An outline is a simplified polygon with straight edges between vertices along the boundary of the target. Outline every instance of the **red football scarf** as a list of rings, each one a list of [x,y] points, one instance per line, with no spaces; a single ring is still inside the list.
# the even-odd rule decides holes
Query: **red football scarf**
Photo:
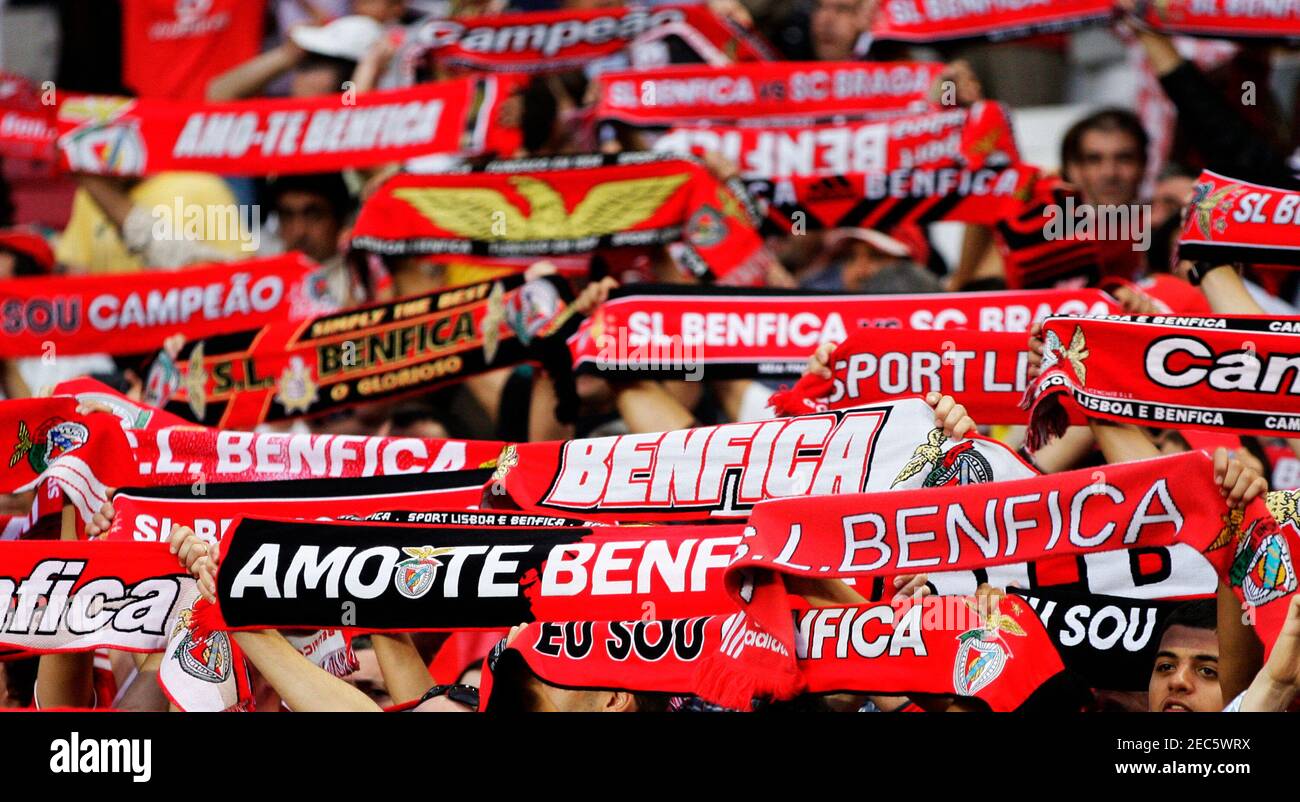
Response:
[[[979,3],[957,2],[935,2],[931,0],[891,0],[880,4],[871,32],[875,39],[921,44],[959,40],[982,39],[997,42],[1037,35],[1071,31],[1090,24],[1108,21],[1114,14],[1114,0],[993,0]]]
[[[1037,168],[1017,164],[999,168],[985,167],[970,169],[951,163],[927,167],[827,177],[809,177],[773,181],[753,180],[746,182],[751,196],[761,200],[770,219],[781,233],[849,227],[867,228],[887,232],[900,225],[950,221],[990,225],[1022,213],[1038,182]]]
[[[324,628],[340,625],[344,601],[354,604],[354,625],[373,631],[414,631],[500,628],[531,620],[565,621],[596,616],[610,621],[638,617],[648,610],[665,617],[726,612],[735,607],[722,588],[721,577],[740,538],[739,527],[708,526],[560,528],[419,525],[384,523],[283,521],[240,518],[231,526],[221,544],[221,560],[217,577],[219,605],[200,610],[200,631],[293,627]]]
[[[188,527],[207,542],[216,543],[238,515],[311,520],[326,518],[361,517],[383,512],[382,520],[411,519],[426,511],[467,509],[478,505],[491,472],[487,469],[419,475],[391,475],[364,478],[215,483],[202,487],[182,485],[158,488],[128,488],[117,492],[112,500],[116,515],[104,539],[112,541],[166,541],[174,525]]]
[[[682,378],[706,368],[709,378],[802,377],[808,358],[823,342],[842,343],[851,337],[870,337],[862,329],[954,330],[975,329],[990,332],[1026,332],[1032,323],[1053,314],[1104,314],[1119,311],[1112,298],[1097,290],[901,295],[833,295],[783,290],[724,290],[715,288],[660,285],[641,285],[613,291],[568,341],[576,370],[652,378]],[[936,349],[953,350],[942,345],[952,338],[936,338]],[[1025,336],[1018,337],[1014,350],[1024,350]]]
[[[0,645],[40,653],[88,651],[100,647],[137,652],[161,652],[171,633],[169,625],[181,608],[183,594],[194,592],[193,580],[182,570],[165,545],[90,542],[24,541],[0,543]]]
[[[1244,182],[1204,170],[1196,184],[1179,241],[1179,258],[1207,262],[1217,265],[1241,262],[1300,267],[1300,192]]]
[[[1300,38],[1300,9],[1290,2],[1242,2],[1238,0],[1160,0],[1144,4],[1144,12],[1138,15],[1142,22],[1158,30],[1171,34],[1206,37],[1218,39],[1247,38]]]
[[[473,253],[494,256],[540,256],[586,252],[600,248],[655,245],[683,241],[685,266],[699,278],[716,280],[743,269],[757,258],[763,243],[754,230],[758,218],[739,183],[722,185],[698,161],[645,153],[626,153],[613,156],[565,156],[489,163],[478,170],[428,175],[400,175],[388,181],[365,203],[352,232],[353,248],[388,255]]]
[[[241,712],[255,710],[255,704],[248,664],[236,642],[225,632],[199,632],[195,628],[193,601],[181,610],[171,632],[158,673],[158,683],[169,701],[183,712]]]
[[[959,158],[969,165],[980,165],[991,159],[1018,160],[1018,154],[1001,104],[981,102],[976,109],[946,109],[881,121],[804,126],[676,126],[654,142],[655,151],[701,155],[717,152],[736,164],[744,175],[773,179],[892,171],[906,167],[952,163]]]
[[[942,64],[922,62],[877,63],[865,62],[772,62],[724,67],[672,66],[655,69],[605,73],[600,76],[601,95],[596,108],[596,118],[643,126],[670,126],[679,122],[711,120],[721,122],[743,120],[808,119],[847,116],[859,117],[868,113],[897,112],[925,105],[931,88],[943,68]]]
[[[519,73],[556,72],[589,65],[593,60],[614,55],[634,44],[637,39],[669,26],[686,26],[735,61],[765,61],[772,57],[768,46],[758,37],[701,6],[663,6],[652,9],[630,7],[500,14],[462,19],[428,19],[411,28],[408,37],[417,52],[412,57],[427,53],[438,66],[488,72]]]
[[[1098,318],[1049,318],[1043,325],[1044,345],[1042,371],[1022,401],[1031,410],[1030,447],[1034,448],[1065,429],[1067,413],[1163,428],[1213,428],[1286,437],[1300,430],[1296,399],[1300,397],[1300,359],[1295,358],[1295,333],[1300,331],[1300,320],[1250,316],[1207,317],[1145,315]]]
[[[782,573],[813,578],[869,578],[944,569],[965,570],[1019,560],[1037,560],[1053,555],[1186,543],[1202,553],[1245,601],[1253,606],[1260,638],[1270,649],[1287,611],[1285,600],[1297,589],[1291,553],[1300,545],[1293,506],[1283,529],[1260,498],[1243,511],[1230,513],[1222,503],[1207,454],[1190,452],[1174,456],[1112,465],[1100,473],[1087,470],[999,482],[975,488],[951,487],[865,496],[849,494],[815,499],[786,498],[758,505],[751,514],[744,539],[727,571],[727,586],[756,623],[785,643],[793,643],[793,634],[782,614],[787,600]],[[741,660],[732,662],[741,678],[749,670]]]
[[[188,349],[181,392],[166,408],[175,414],[220,428],[249,428],[262,422],[318,415],[359,404],[428,391],[484,372],[535,358],[543,343],[570,319],[557,279],[542,278],[524,285],[522,276],[511,277],[335,312],[298,323],[274,323],[261,329],[215,341],[200,341]]]
[[[745,518],[753,505],[765,499],[930,486],[938,484],[996,481],[1035,473],[1017,455],[1001,443],[976,436],[951,444],[934,425],[933,410],[921,399],[908,399],[856,409],[757,422],[724,424],[663,433],[648,433],[510,446],[499,461],[496,482],[503,484],[510,501],[527,511],[583,516],[591,520],[720,520]]]
[[[317,287],[317,266],[299,253],[271,258],[200,266],[177,271],[149,271],[125,274],[11,279],[0,287],[0,358],[41,355],[51,353],[74,354],[90,353],[135,354],[157,349],[167,337],[181,332],[193,340],[240,331],[278,321],[301,320],[324,309],[324,299]]]
[[[955,694],[983,699],[995,711],[1015,710],[1046,680],[1063,669],[1060,660],[1030,606],[1012,599],[1001,601],[995,622],[981,618],[971,597],[928,598],[895,606],[884,604],[806,609],[794,612],[798,681],[806,693]],[[743,613],[668,620],[545,622],[527,624],[511,645],[534,675],[551,685],[568,688],[602,688],[654,693],[689,694],[716,701],[718,695],[708,676],[700,676],[699,665],[711,655],[733,655],[770,646],[746,627]]]
[[[256,175],[323,172],[377,165],[435,153],[512,152],[519,142],[518,130],[502,128],[497,121],[500,108],[516,85],[514,80],[488,77],[429,83],[406,89],[291,99],[262,99],[224,103],[191,103],[96,96],[73,97],[63,101],[57,110],[58,146],[64,168],[72,172],[119,175],[143,175],[180,170],[212,172],[224,175]]]
[[[1027,386],[1028,353],[1024,333],[963,331],[916,331],[900,329],[858,330],[831,354],[832,379],[825,379],[806,373],[792,388],[775,393],[769,403],[778,414],[787,415],[841,409],[908,395],[923,395],[932,391],[953,395],[965,406],[973,419],[983,424],[1024,424],[1028,417],[1019,403]]]

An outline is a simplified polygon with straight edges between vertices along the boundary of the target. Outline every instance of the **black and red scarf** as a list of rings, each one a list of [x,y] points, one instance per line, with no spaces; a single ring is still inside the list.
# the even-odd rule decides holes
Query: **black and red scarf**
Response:
[[[594,60],[615,55],[644,39],[670,30],[690,39],[698,36],[727,59],[738,61],[765,61],[773,58],[769,46],[753,33],[699,5],[661,6],[651,9],[633,7],[525,12],[454,19],[428,18],[407,29],[407,38],[411,51],[406,57],[414,60],[426,55],[435,65],[453,70],[495,73],[541,73],[558,72],[588,65]]]
[[[990,226],[1023,213],[1039,185],[1038,169],[1021,164],[968,167],[954,161],[922,167],[822,177],[805,177],[779,180],[751,179],[745,183],[776,232],[784,234],[849,227],[875,229],[886,233],[901,225],[954,221]]]
[[[297,253],[277,257],[198,266],[178,271],[149,271],[116,275],[17,278],[4,282],[0,289],[0,358],[82,353],[140,354],[159,348],[166,338],[181,332],[195,339],[240,331],[278,321],[301,320],[326,309],[331,304],[322,289],[319,266]]]
[[[1069,418],[1090,417],[1162,428],[1206,428],[1286,437],[1300,431],[1296,400],[1300,395],[1300,359],[1295,354],[1296,333],[1300,333],[1300,319],[1241,316],[1140,315],[1099,318],[1053,317],[1043,322],[1043,370],[1028,390],[1022,403],[1031,410],[1029,440],[1032,449],[1063,431]]]
[[[595,113],[596,118],[649,127],[666,127],[689,121],[804,120],[923,110],[932,87],[943,68],[942,64],[926,62],[873,63],[869,62],[767,62],[724,67],[682,66],[603,73],[600,77],[600,96]]]
[[[754,228],[758,220],[739,182],[720,183],[698,160],[647,153],[625,153],[616,155],[565,156],[497,162],[461,172],[397,176],[385,183],[364,205],[352,233],[352,248],[384,255],[473,254],[496,256],[540,256],[580,254],[603,248],[638,247],[682,242],[683,252],[679,259],[690,273],[704,280],[729,282],[752,271],[763,245]]]
[[[1113,0],[994,0],[982,3],[965,3],[929,2],[925,0],[892,0],[880,4],[870,33],[877,40],[922,44],[963,40],[984,40],[996,42],[1038,35],[1069,32],[1091,24],[1108,22],[1115,14]]]
[[[1207,170],[1202,173],[1196,184],[1179,240],[1178,257],[1188,260],[1206,262],[1216,265],[1246,263],[1300,267],[1300,191],[1261,185],[1230,178]]]
[[[255,175],[326,172],[388,163],[436,153],[512,152],[520,144],[520,131],[499,124],[499,110],[519,84],[517,77],[480,77],[428,83],[410,88],[305,98],[247,100],[223,103],[203,103],[101,96],[71,96],[61,101],[56,111],[57,144],[61,166],[69,172],[137,176],[169,171],[201,171],[229,175]]]
[[[1024,603],[1004,599],[997,609],[996,627],[989,626],[994,616],[981,616],[973,597],[929,597],[916,602],[802,609],[793,612],[796,643],[789,691],[776,700],[792,698],[795,688],[804,693],[954,694],[982,699],[995,712],[1019,708],[1045,681],[1062,670],[1061,661],[1032,610]],[[771,638],[748,627],[744,613],[625,621],[533,622],[520,631],[509,649],[520,656],[531,673],[550,685],[566,688],[605,688],[647,693],[684,694],[739,703],[735,694],[720,691],[703,667],[721,656],[736,657],[747,651],[774,649]],[[494,674],[481,692],[491,712],[491,694],[498,682]],[[749,700],[731,706],[749,709]]]
[[[340,311],[296,323],[273,323],[261,329],[187,345],[181,359],[184,374],[178,395],[165,409],[184,418],[220,428],[250,428],[258,423],[324,414],[358,404],[425,392],[487,371],[529,360],[551,362],[541,352],[553,336],[562,353],[562,331],[573,315],[567,305],[567,285],[550,276],[527,283],[519,275]]]

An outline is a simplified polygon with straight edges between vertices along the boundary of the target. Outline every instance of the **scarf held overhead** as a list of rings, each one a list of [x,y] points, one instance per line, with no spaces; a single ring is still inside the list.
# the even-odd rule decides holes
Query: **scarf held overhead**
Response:
[[[735,423],[666,432],[511,445],[499,461],[494,483],[504,487],[508,501],[529,512],[574,515],[601,521],[660,520],[664,521],[723,520],[748,517],[753,506],[766,499],[996,481],[1031,475],[1035,472],[1004,444],[977,436],[951,443],[934,424],[934,411],[922,400],[913,398],[853,409],[757,422]]]
[[[889,0],[880,4],[871,33],[878,40],[922,44],[960,40],[986,40],[996,42],[1038,35],[1071,31],[1090,24],[1108,22],[1115,13],[1113,0],[994,0],[982,3],[953,3],[924,0]]]
[[[1300,267],[1300,192],[1255,184],[1204,171],[1195,186],[1179,241],[1179,258],[1219,265],[1241,262]]]
[[[1242,2],[1235,0],[1162,0],[1148,3],[1140,17],[1142,22],[1157,30],[1173,35],[1194,36],[1218,39],[1251,38],[1275,39],[1280,38],[1293,39],[1300,38],[1300,11],[1294,3]]]
[[[0,286],[0,358],[87,353],[138,354],[159,348],[165,339],[180,332],[192,340],[236,332],[278,321],[301,320],[330,306],[324,287],[323,270],[299,253],[270,258],[193,267],[178,271],[151,271],[109,276],[73,276],[11,279]]]
[[[678,125],[654,142],[654,151],[699,155],[716,152],[738,166],[743,175],[772,179],[893,171],[900,168],[948,163],[959,160],[971,165],[1019,160],[1004,106],[982,102],[971,108],[945,109],[879,121],[796,126],[756,125],[730,126]]]
[[[864,579],[935,570],[965,570],[1052,556],[1151,546],[1189,545],[1204,555],[1244,602],[1256,608],[1256,626],[1265,645],[1271,648],[1287,612],[1285,601],[1297,588],[1292,557],[1298,541],[1295,494],[1281,494],[1252,502],[1245,510],[1228,511],[1213,477],[1211,457],[1199,452],[1111,465],[1099,472],[1086,470],[999,482],[977,488],[951,487],[865,496],[845,495],[814,499],[779,499],[756,506],[727,575],[727,587],[767,627],[767,612],[785,598],[779,575]]]
[[[735,607],[722,591],[721,576],[740,537],[739,527],[533,527],[415,525],[384,522],[313,522],[238,518],[222,540],[217,580],[219,605],[201,611],[201,631],[282,627],[329,628],[343,623],[371,631],[410,631],[501,628],[532,620],[565,621],[590,617],[594,611],[615,620],[639,617],[649,608],[666,617],[727,612]],[[346,602],[352,602],[350,621],[341,621]]]
[[[1297,401],[1300,397],[1300,359],[1295,354],[1296,333],[1300,332],[1300,320],[1250,316],[1219,316],[1138,315],[1101,318],[1050,317],[1043,324],[1043,359],[1040,373],[1022,401],[1031,411],[1029,436],[1031,448],[1064,431],[1067,417],[1078,415],[1162,428],[1204,428],[1283,436],[1300,432]]]
[[[489,163],[481,168],[449,173],[397,176],[385,183],[363,207],[352,233],[352,248],[387,255],[472,253],[493,256],[536,256],[567,255],[614,247],[638,247],[683,242],[686,266],[700,279],[722,279],[752,262],[763,244],[753,229],[758,219],[739,183],[721,184],[699,161],[645,153],[613,155],[565,156]]]
[[[522,275],[336,312],[296,324],[272,324],[261,330],[217,341],[200,341],[189,349],[180,397],[166,405],[169,412],[220,428],[251,427],[257,423],[317,415],[355,405],[430,390],[490,370],[533,359],[545,340],[570,318],[558,279],[543,278],[524,284]]]
[[[684,26],[735,61],[765,61],[772,57],[769,47],[762,40],[702,5],[690,6],[662,6],[652,10],[632,7],[514,13],[459,19],[425,19],[409,29],[408,38],[414,51],[412,58],[426,53],[440,67],[496,73],[529,73],[556,72],[589,65],[594,60],[612,56],[636,44],[637,40],[663,29]]]
[[[200,171],[234,175],[335,172],[350,168],[377,165],[435,153],[479,153],[489,150],[512,151],[520,142],[518,130],[502,128],[497,120],[502,105],[516,87],[517,79],[488,77],[429,83],[406,89],[341,94],[315,98],[263,99],[222,103],[197,103],[101,96],[78,96],[65,99],[57,108],[58,147],[63,167],[70,172],[136,176],[169,171]]]
[[[1096,315],[1119,311],[1111,297],[1096,289],[1077,290],[872,296],[757,289],[727,289],[662,285],[640,285],[616,289],[579,327],[569,341],[576,371],[618,376],[681,379],[706,367],[710,378],[796,378],[803,375],[809,356],[823,343],[843,344],[848,340],[869,344],[878,334],[884,342],[903,339],[896,331],[935,331],[936,337],[921,337],[945,353],[958,347],[957,337],[984,341],[969,329],[989,333],[988,343],[999,343],[1014,366],[1015,352],[1024,349],[1030,324],[1054,314]],[[903,375],[901,393],[922,393],[920,380]],[[933,371],[918,357],[917,371]],[[996,336],[1008,332],[1022,333],[1015,338]]]
[[[800,688],[807,693],[953,694],[981,698],[995,711],[1015,710],[1046,679],[1061,670],[1061,663],[1040,624],[1026,605],[1003,600],[993,627],[993,616],[981,617],[972,597],[928,598],[900,605],[870,604],[793,611],[796,640],[794,659]],[[653,693],[690,694],[742,709],[749,707],[701,675],[699,666],[718,654],[741,655],[744,651],[771,648],[769,640],[758,636],[747,624],[743,612],[726,615],[699,616],[672,620],[541,622],[527,624],[510,647],[520,655],[531,672],[549,685],[568,688],[604,688]]]
[[[873,63],[869,62],[768,62],[725,67],[671,66],[656,69],[605,73],[600,76],[600,94],[595,117],[640,126],[670,126],[683,121],[728,121],[826,118],[924,109],[930,89],[943,69],[943,64],[924,62]]]

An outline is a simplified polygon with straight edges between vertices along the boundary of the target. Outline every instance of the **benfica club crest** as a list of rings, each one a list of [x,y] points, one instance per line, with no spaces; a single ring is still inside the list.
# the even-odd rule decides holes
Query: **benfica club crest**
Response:
[[[696,211],[689,220],[686,227],[686,239],[693,245],[703,248],[710,248],[716,246],[725,239],[727,232],[726,223],[721,213],[705,203]]]
[[[570,315],[565,313],[566,306],[554,284],[544,279],[534,279],[525,283],[511,297],[505,309],[507,323],[523,345],[528,346],[534,338],[544,338],[553,333]]]
[[[926,443],[916,448],[912,457],[903,467],[890,486],[895,487],[928,467],[931,468],[922,483],[923,488],[991,482],[995,479],[992,466],[986,458],[976,450],[974,441],[966,440],[943,453],[941,446],[948,439],[941,428],[935,428],[928,434]]]
[[[1025,632],[1013,618],[996,610],[984,619],[980,627],[966,631],[956,637],[960,644],[954,665],[953,680],[956,693],[962,696],[973,696],[996,680],[1002,672],[1009,657],[1013,656],[1001,633],[1024,637]],[[1021,609],[1018,603],[1011,601],[1013,613],[1019,614]],[[979,609],[968,600],[966,605],[979,615]]]
[[[124,118],[135,106],[134,99],[88,96],[70,100],[62,105],[59,111],[61,119],[75,123],[74,127],[58,139],[58,144],[64,153],[72,171],[96,174],[137,175],[146,171],[147,151],[138,120]]]
[[[1063,359],[1069,362],[1078,381],[1082,384],[1086,384],[1086,370],[1085,361],[1090,355],[1086,345],[1086,339],[1081,327],[1077,325],[1070,344],[1067,348],[1054,331],[1047,331],[1045,335],[1041,369],[1044,371],[1056,365]]]
[[[452,548],[435,548],[427,546],[420,547],[404,547],[402,551],[410,557],[398,563],[395,568],[394,584],[399,593],[410,599],[418,599],[427,593],[433,584],[438,568],[444,564],[435,557],[439,555],[450,553]]]
[[[18,440],[9,459],[9,468],[13,468],[25,457],[34,472],[43,473],[55,459],[79,448],[87,442],[89,435],[87,427],[79,423],[67,421],[57,418],[50,418],[43,422],[33,433],[22,420],[18,425]]]
[[[301,357],[295,355],[281,374],[275,399],[284,407],[286,413],[307,412],[318,399],[317,387],[308,368]]]
[[[1296,590],[1297,582],[1288,542],[1272,520],[1259,519],[1254,521],[1237,542],[1237,549],[1229,574],[1230,582],[1241,589],[1246,602],[1253,606],[1258,606],[1289,594]]]
[[[233,660],[230,642],[225,632],[217,631],[204,635],[196,636],[193,629],[193,609],[184,609],[178,619],[174,633],[183,633],[175,654],[177,661],[184,672],[200,680],[214,684],[224,682],[229,676]]]
[[[1230,183],[1221,188],[1216,188],[1213,182],[1204,182],[1195,184],[1188,210],[1189,215],[1195,223],[1202,236],[1212,240],[1215,233],[1224,233],[1228,224],[1228,215],[1235,206],[1237,198],[1245,192],[1245,187],[1238,183]]]

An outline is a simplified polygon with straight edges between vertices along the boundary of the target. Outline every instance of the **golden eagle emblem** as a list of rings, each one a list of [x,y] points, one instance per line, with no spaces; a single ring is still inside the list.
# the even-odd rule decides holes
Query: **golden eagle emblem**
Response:
[[[1079,382],[1086,385],[1086,367],[1083,362],[1091,355],[1086,347],[1086,341],[1081,326],[1076,326],[1069,347],[1065,347],[1056,333],[1050,330],[1045,333],[1042,369],[1046,369],[1057,364],[1062,356],[1070,363]]]
[[[927,442],[917,447],[914,451],[913,455],[900,471],[890,486],[895,488],[904,481],[915,475],[933,463],[937,463],[942,458],[941,447],[947,438],[942,428],[934,428],[927,436]]]
[[[1193,196],[1189,204],[1189,211],[1202,235],[1212,240],[1214,233],[1222,233],[1226,227],[1226,220],[1221,217],[1217,220],[1213,219],[1215,211],[1227,212],[1232,210],[1236,197],[1244,191],[1243,185],[1232,183],[1214,192],[1212,183],[1198,183],[1194,188]]]
[[[503,285],[496,281],[488,298],[485,314],[480,324],[480,332],[482,337],[484,358],[486,364],[492,364],[496,355],[500,339],[500,330],[502,323],[506,320]]]
[[[688,175],[678,174],[646,178],[606,181],[591,188],[571,212],[566,211],[563,197],[548,182],[528,176],[513,176],[507,181],[529,205],[527,214],[513,203],[499,190],[481,187],[406,187],[393,190],[393,196],[407,203],[438,227],[470,240],[487,241],[503,240],[510,241],[563,240],[599,236],[630,229],[653,215],[674,192],[688,180]]]

